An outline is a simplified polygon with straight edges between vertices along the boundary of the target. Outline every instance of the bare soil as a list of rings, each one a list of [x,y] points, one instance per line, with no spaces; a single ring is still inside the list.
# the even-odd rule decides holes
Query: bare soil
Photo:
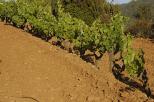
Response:
[[[46,42],[27,33],[22,30],[13,27],[9,25],[4,25],[4,23],[0,22],[0,102],[154,102],[154,100],[148,97],[138,89],[131,90],[129,86],[115,79],[111,72],[109,74],[109,59],[107,54],[104,55],[102,59],[98,64],[101,69],[97,69],[97,68],[91,64],[84,61],[76,55],[70,53],[55,46],[53,46]],[[148,72],[149,81],[149,85],[153,91],[154,89],[154,44],[148,39],[135,39],[133,44],[136,49],[140,47],[144,49],[145,53],[146,68]]]

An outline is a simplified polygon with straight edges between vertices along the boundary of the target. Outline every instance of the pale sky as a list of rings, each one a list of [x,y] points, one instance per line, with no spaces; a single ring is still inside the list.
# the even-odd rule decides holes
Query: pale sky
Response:
[[[127,3],[131,1],[132,0],[114,0],[114,3],[119,4]],[[110,2],[112,0],[106,0]]]

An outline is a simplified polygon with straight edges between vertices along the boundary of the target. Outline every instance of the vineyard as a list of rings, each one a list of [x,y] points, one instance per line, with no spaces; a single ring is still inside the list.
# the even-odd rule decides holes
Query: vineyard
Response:
[[[8,25],[11,25],[18,28],[22,29],[27,32],[42,39],[43,40],[66,50],[70,53],[76,54],[77,55],[84,60],[91,63],[99,69],[97,66],[97,62],[107,53],[109,57],[109,61],[110,71],[105,73],[112,73],[116,79],[123,82],[123,73],[129,78],[128,82],[132,81],[138,83],[137,87],[135,85],[135,89],[139,87],[144,88],[142,92],[146,94],[148,98],[151,97],[151,91],[149,86],[147,82],[146,69],[143,67],[145,66],[144,51],[141,49],[134,49],[132,46],[132,42],[133,36],[129,33],[126,34],[124,31],[125,29],[125,24],[128,20],[128,18],[123,16],[119,13],[113,14],[110,19],[108,23],[103,23],[99,17],[90,25],[86,24],[83,20],[73,17],[67,12],[65,12],[62,4],[61,0],[57,0],[56,4],[57,8],[57,12],[56,16],[52,14],[51,9],[51,5],[47,2],[42,1],[44,0],[31,0],[33,1],[25,0],[17,0],[15,1],[11,0],[9,1],[2,1],[0,4],[0,17],[1,21]],[[90,51],[90,54],[86,54],[87,51]]]

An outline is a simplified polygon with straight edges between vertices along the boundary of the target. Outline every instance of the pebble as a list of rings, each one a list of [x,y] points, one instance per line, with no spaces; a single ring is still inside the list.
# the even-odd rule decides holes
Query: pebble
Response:
[[[89,96],[85,99],[89,102],[100,102],[100,97],[93,96]]]

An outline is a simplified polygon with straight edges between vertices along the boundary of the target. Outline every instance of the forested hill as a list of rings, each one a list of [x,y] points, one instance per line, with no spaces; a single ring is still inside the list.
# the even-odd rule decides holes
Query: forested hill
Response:
[[[122,11],[123,14],[127,16],[132,17],[136,15],[138,10],[141,8],[144,8],[145,7],[149,14],[148,15],[152,17],[152,18],[154,22],[154,11],[153,13],[154,9],[154,0],[135,0],[137,1],[133,1],[127,4],[124,4],[120,5],[120,7]]]
[[[133,34],[135,34],[137,36],[141,36],[154,38],[154,11],[153,13],[154,9],[154,0],[133,0],[129,3],[120,5],[120,9],[121,9],[123,15],[126,16],[130,17],[130,22],[129,20],[128,28],[127,30]]]

